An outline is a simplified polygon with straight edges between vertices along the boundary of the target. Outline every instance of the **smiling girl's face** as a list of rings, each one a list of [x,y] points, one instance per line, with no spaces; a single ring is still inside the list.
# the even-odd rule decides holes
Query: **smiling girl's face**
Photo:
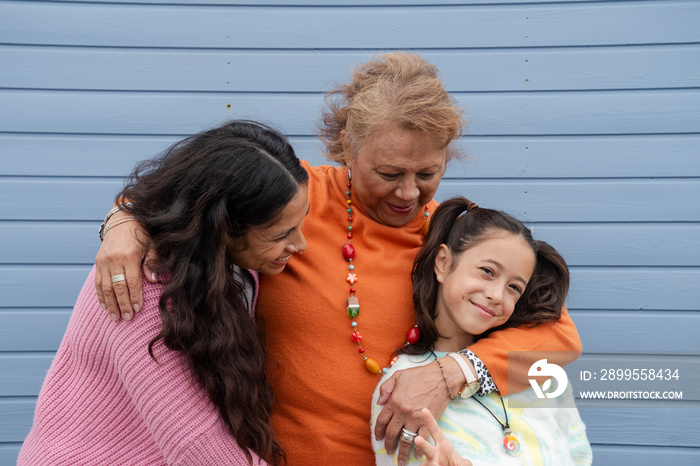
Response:
[[[435,273],[439,282],[435,323],[440,336],[435,345],[435,351],[458,351],[472,344],[475,336],[506,322],[512,314],[516,303],[523,293],[534,271],[535,265],[535,253],[522,237],[505,232],[491,230],[484,233],[485,238],[456,257],[450,251],[446,245],[441,245],[435,261]]]

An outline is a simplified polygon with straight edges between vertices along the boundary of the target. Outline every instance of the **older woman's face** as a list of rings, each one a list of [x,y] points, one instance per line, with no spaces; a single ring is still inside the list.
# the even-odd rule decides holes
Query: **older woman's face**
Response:
[[[447,150],[442,143],[421,132],[405,130],[397,127],[390,127],[383,131],[378,131],[365,142],[357,155],[346,163],[352,172],[352,181],[353,191],[370,217],[379,223],[397,227],[407,225],[433,197],[445,171]]]

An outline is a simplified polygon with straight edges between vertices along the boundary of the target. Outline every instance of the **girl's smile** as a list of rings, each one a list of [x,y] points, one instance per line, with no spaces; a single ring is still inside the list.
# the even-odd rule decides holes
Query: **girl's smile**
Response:
[[[435,272],[439,283],[435,323],[440,336],[435,346],[436,351],[458,351],[470,345],[474,341],[473,337],[506,322],[512,314],[516,303],[524,291],[532,275],[535,265],[535,254],[522,237],[507,233],[496,231],[486,235],[488,238],[467,249],[457,257],[451,254],[447,246],[441,245],[435,261]]]

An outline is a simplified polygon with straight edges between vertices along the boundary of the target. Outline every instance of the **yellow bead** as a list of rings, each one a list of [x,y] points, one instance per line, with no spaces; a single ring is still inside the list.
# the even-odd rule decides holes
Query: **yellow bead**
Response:
[[[374,359],[368,358],[364,361],[365,368],[370,372],[374,374],[378,374],[381,370],[380,366],[379,365]]]
[[[422,228],[422,233],[427,236],[429,228],[429,222],[424,222]]]

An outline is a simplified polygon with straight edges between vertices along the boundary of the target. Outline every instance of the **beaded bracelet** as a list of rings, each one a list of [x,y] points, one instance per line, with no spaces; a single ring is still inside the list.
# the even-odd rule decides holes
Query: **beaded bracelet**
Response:
[[[439,359],[436,358],[435,360],[437,363],[441,371],[446,385],[448,390],[450,399],[454,401],[455,397],[452,392],[448,382],[446,374],[443,366]]]
[[[111,209],[100,226],[99,231],[98,229],[98,234],[100,241],[104,241],[104,236],[106,233],[106,226],[107,222],[111,219],[113,215],[122,210],[122,206],[132,206],[132,204],[128,202],[118,205]]]
[[[102,236],[103,238],[110,229],[124,223],[137,220],[136,217],[130,216],[128,217],[124,217],[118,220],[111,224],[108,224],[104,229]]]

